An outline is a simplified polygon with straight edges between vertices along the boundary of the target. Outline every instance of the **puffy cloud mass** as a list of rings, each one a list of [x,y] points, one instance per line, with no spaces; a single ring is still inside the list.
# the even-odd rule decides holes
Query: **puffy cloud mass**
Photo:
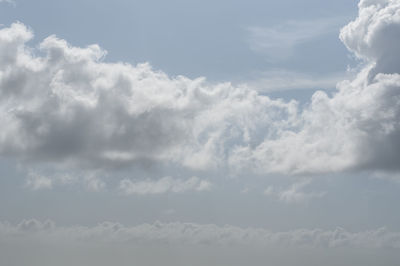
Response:
[[[54,36],[47,37],[35,50],[26,44],[33,38],[33,32],[20,22],[0,30],[0,122],[3,126],[0,135],[0,153],[4,156],[38,163],[65,164],[79,168],[97,168],[108,169],[146,164],[164,164],[193,169],[221,168],[236,171],[251,170],[258,173],[316,173],[368,168],[386,170],[400,170],[400,68],[397,43],[400,39],[400,0],[362,0],[359,4],[359,16],[341,30],[340,37],[347,47],[367,63],[354,80],[339,82],[337,91],[332,97],[321,91],[314,93],[308,106],[300,109],[296,101],[273,100],[245,87],[236,87],[227,83],[209,84],[202,78],[192,80],[183,76],[171,77],[160,71],[155,71],[147,64],[106,63],[102,60],[107,53],[95,44],[84,48],[75,47]]]

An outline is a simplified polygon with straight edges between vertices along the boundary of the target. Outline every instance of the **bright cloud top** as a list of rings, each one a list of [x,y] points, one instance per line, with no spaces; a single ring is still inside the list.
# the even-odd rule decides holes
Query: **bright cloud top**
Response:
[[[365,168],[388,170],[399,170],[400,162],[400,81],[397,45],[400,34],[400,0],[360,1],[358,18],[342,29],[340,37],[348,48],[366,61],[366,66],[354,80],[339,82],[337,91],[332,97],[321,91],[314,94],[309,105],[300,110],[296,101],[273,100],[252,90],[227,84],[207,84],[202,78],[192,80],[182,76],[168,77],[165,73],[153,70],[147,63],[134,66],[123,63],[107,63],[102,61],[106,53],[97,45],[80,48],[69,45],[66,41],[50,36],[39,45],[39,50],[30,48],[26,43],[33,38],[33,32],[20,22],[0,30],[0,123],[5,125],[0,133],[0,153],[4,156],[33,162],[72,166],[79,169],[111,169],[148,164],[172,165],[192,169],[225,169],[242,172],[250,170],[257,173],[286,173],[293,174],[318,173]]]

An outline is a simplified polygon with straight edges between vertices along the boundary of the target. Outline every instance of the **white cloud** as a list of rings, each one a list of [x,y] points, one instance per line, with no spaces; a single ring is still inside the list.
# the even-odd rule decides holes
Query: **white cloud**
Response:
[[[400,249],[400,232],[391,232],[383,228],[368,231],[356,232],[350,232],[340,228],[332,230],[310,229],[301,229],[283,232],[274,232],[259,228],[242,228],[230,225],[218,226],[213,224],[175,223],[164,223],[144,224],[128,227],[122,225],[118,223],[105,222],[92,227],[77,226],[63,227],[56,226],[52,221],[41,222],[36,220],[26,220],[16,225],[8,223],[0,223],[0,239],[41,239],[41,241],[75,241],[89,243],[115,242],[132,243],[146,241],[166,243],[192,244],[243,245],[276,245],[283,246],[329,248],[349,247],[370,248],[376,249],[383,248]]]
[[[51,189],[53,186],[53,181],[51,178],[32,172],[30,172],[27,178],[26,182],[26,186],[34,190],[47,189]]]
[[[89,190],[94,191],[96,192],[101,191],[106,188],[106,184],[104,181],[97,177],[93,176],[90,176],[85,178],[86,185]]]
[[[41,56],[26,44],[34,35],[21,22],[0,30],[0,124],[5,125],[0,133],[0,154],[27,162],[44,163],[68,169],[101,169],[110,171],[123,167],[169,165],[197,170],[220,169],[241,173],[253,172],[260,173],[306,174],[371,168],[375,170],[400,170],[400,74],[397,43],[400,38],[400,24],[399,1],[361,1],[359,17],[342,30],[341,38],[347,47],[366,60],[367,65],[354,80],[340,82],[336,93],[331,97],[320,91],[314,94],[309,105],[300,110],[297,101],[272,100],[251,89],[224,84],[209,84],[203,79],[190,79],[180,76],[172,78],[162,72],[153,70],[148,64],[132,65],[121,63],[106,63],[102,61],[106,53],[95,44],[81,49],[70,44],[51,35],[40,44]],[[302,32],[300,40],[314,35]]]
[[[303,190],[306,186],[310,184],[311,180],[307,179],[300,182],[295,183],[288,189],[280,192],[279,195],[279,199],[284,202],[291,203],[307,201],[311,199],[323,197],[325,194],[325,192],[304,192]]]
[[[378,179],[391,181],[395,183],[400,184],[400,173],[398,172],[391,172],[379,171],[375,171],[372,176],[374,178]]]
[[[251,190],[252,189],[245,187],[247,188],[243,188],[240,192],[242,194],[248,194]]]
[[[103,180],[104,176],[100,173],[95,171],[88,171],[77,173],[55,173],[51,175],[48,174],[43,173],[30,170],[27,175],[25,183],[26,187],[35,190],[46,189],[50,189],[61,186],[70,186],[77,185],[81,186],[85,188],[89,191],[93,191],[97,192],[106,189],[106,184]]]
[[[273,186],[268,186],[264,191],[264,195],[269,196],[274,195],[274,190],[275,190]]]
[[[341,81],[350,74],[340,73],[332,74],[324,76],[318,75],[312,75],[301,73],[283,70],[275,70],[262,73],[259,73],[255,79],[247,81],[242,86],[249,86],[250,88],[259,92],[268,92],[283,91],[305,89],[332,89],[336,88],[336,84]]]
[[[303,190],[311,183],[311,179],[305,179],[291,185],[290,187],[285,189],[277,188],[272,186],[268,186],[264,191],[264,195],[274,197],[283,202],[290,203],[297,203],[306,202],[312,199],[324,197],[325,192],[311,192]]]
[[[256,52],[264,55],[271,60],[281,60],[290,57],[294,52],[296,46],[316,38],[322,35],[338,31],[343,24],[343,18],[328,18],[309,21],[289,21],[276,25],[268,27],[250,27],[247,29],[249,34],[249,39],[248,41],[251,49]]]
[[[16,1],[12,0],[0,0],[0,3],[6,3],[11,4],[15,6],[16,5]]]
[[[156,181],[148,179],[143,181],[134,181],[127,179],[122,180],[120,183],[120,190],[122,190],[124,194],[130,195],[133,194],[142,195],[153,194],[176,193],[181,193],[189,191],[207,191],[211,189],[211,183],[208,181],[202,180],[197,177],[192,177],[186,180],[182,179],[175,179],[171,177],[164,177]]]

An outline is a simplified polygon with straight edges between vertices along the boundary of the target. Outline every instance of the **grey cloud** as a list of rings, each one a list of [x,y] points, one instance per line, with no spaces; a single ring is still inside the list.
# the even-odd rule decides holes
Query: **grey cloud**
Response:
[[[51,189],[53,186],[53,181],[51,178],[32,172],[31,173],[30,172],[26,181],[26,186],[34,190],[47,189]]]
[[[30,169],[26,174],[25,187],[32,190],[39,190],[52,189],[56,187],[65,186],[79,186],[84,188],[90,191],[101,191],[106,189],[106,184],[105,180],[107,176],[106,176],[98,171],[83,171],[67,173],[67,172],[49,174],[48,171],[35,171],[34,169]]]
[[[0,135],[0,150],[3,155],[12,156],[30,161],[49,162],[93,168],[109,168],[146,163],[175,163],[186,167],[200,169],[217,166],[223,164],[234,145],[255,145],[262,140],[261,129],[263,134],[275,131],[274,123],[284,124],[285,117],[290,117],[295,109],[296,102],[271,101],[268,97],[258,95],[255,91],[232,87],[230,84],[207,85],[203,79],[191,80],[184,77],[169,78],[166,74],[152,70],[148,64],[135,66],[119,63],[114,64],[100,62],[106,53],[95,45],[84,48],[71,47],[64,41],[51,36],[41,43],[40,48],[46,53],[46,57],[35,57],[24,44],[32,38],[32,33],[20,22],[0,31],[4,54],[7,58],[1,66],[1,122],[7,126]],[[274,117],[283,118],[282,122]]]
[[[237,150],[239,159],[233,161],[251,161],[253,166],[271,170],[303,173],[307,172],[330,171],[356,169],[375,169],[398,171],[400,164],[398,153],[400,149],[399,104],[400,100],[399,89],[399,69],[386,58],[397,58],[398,51],[394,40],[400,31],[399,1],[361,1],[359,17],[342,29],[340,37],[348,48],[366,61],[366,66],[357,76],[354,80],[340,82],[337,86],[338,90],[331,98],[325,92],[318,92],[313,95],[310,105],[304,109],[299,117],[301,126],[295,130],[282,130],[278,139],[267,139],[254,149],[242,148]],[[270,163],[280,160],[280,164]]]
[[[373,82],[374,79],[379,73],[392,74],[400,72],[400,68],[397,43],[400,37],[400,21],[398,13],[400,6],[399,1],[368,1],[362,0],[359,4],[359,17],[342,29],[340,36],[341,39],[348,49],[355,53],[359,57],[373,64],[369,74],[369,82]]]
[[[336,84],[347,76],[352,75],[349,73],[337,73],[324,76],[318,75],[309,75],[302,73],[295,72],[282,70],[275,70],[266,72],[258,73],[253,80],[249,80],[242,84],[245,86],[248,86],[253,89],[257,91],[262,93],[266,93],[280,91],[286,91],[308,89],[329,89],[336,88]]]
[[[251,89],[224,84],[209,84],[203,79],[190,79],[181,76],[169,77],[163,72],[153,70],[147,63],[134,66],[123,63],[104,63],[103,59],[106,53],[97,45],[80,48],[69,45],[66,41],[50,36],[39,45],[45,56],[34,55],[36,50],[25,45],[34,35],[21,22],[0,30],[0,122],[5,125],[0,133],[0,151],[2,155],[27,161],[88,169],[108,169],[144,165],[170,165],[192,169],[225,169],[233,173],[253,172],[258,173],[311,174],[358,169],[400,170],[400,120],[399,96],[400,78],[396,57],[398,51],[395,45],[400,28],[399,1],[383,1],[361,1],[359,17],[341,30],[341,38],[348,48],[366,61],[366,66],[353,80],[340,82],[333,97],[321,91],[314,94],[309,105],[301,110],[296,101],[273,100]]]
[[[230,225],[218,226],[213,224],[173,223],[166,223],[143,224],[130,227],[111,222],[105,222],[92,227],[77,226],[63,227],[56,226],[52,221],[41,222],[33,219],[24,221],[15,225],[6,222],[0,223],[0,236],[4,239],[20,238],[25,239],[40,239],[45,242],[54,240],[61,241],[116,243],[143,243],[147,242],[174,243],[197,245],[215,244],[220,245],[255,245],[259,246],[270,245],[301,247],[332,248],[351,247],[379,249],[383,248],[400,249],[400,232],[391,232],[383,228],[368,231],[356,232],[350,232],[340,228],[329,230],[313,229],[315,230],[301,229],[284,232],[274,232],[259,228],[242,228]]]
[[[14,6],[16,5],[16,2],[13,0],[0,0],[0,3],[6,3],[10,4]]]
[[[280,201],[288,203],[297,203],[306,202],[312,199],[320,198],[324,196],[326,192],[321,192],[305,191],[305,188],[311,183],[311,179],[305,179],[291,185],[289,188],[281,189],[283,188],[278,188],[271,186],[267,187],[264,191],[264,195],[276,197]]]
[[[150,179],[142,181],[133,181],[129,179],[125,179],[120,181],[120,185],[119,187],[122,192],[127,195],[134,195],[132,194],[141,195],[153,194],[176,193],[180,193],[190,191],[205,191],[210,190],[211,184],[209,181],[203,180],[197,177],[192,177],[185,180],[183,179],[175,179],[171,177],[164,177],[160,179],[155,181]]]

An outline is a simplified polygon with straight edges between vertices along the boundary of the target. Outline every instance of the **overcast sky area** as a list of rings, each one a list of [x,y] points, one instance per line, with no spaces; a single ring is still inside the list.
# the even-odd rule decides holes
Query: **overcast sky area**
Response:
[[[0,0],[0,266],[126,266],[130,265],[157,266],[262,266],[398,266],[400,258],[400,0],[322,1],[318,0],[247,0],[194,1],[190,0],[108,1]]]

